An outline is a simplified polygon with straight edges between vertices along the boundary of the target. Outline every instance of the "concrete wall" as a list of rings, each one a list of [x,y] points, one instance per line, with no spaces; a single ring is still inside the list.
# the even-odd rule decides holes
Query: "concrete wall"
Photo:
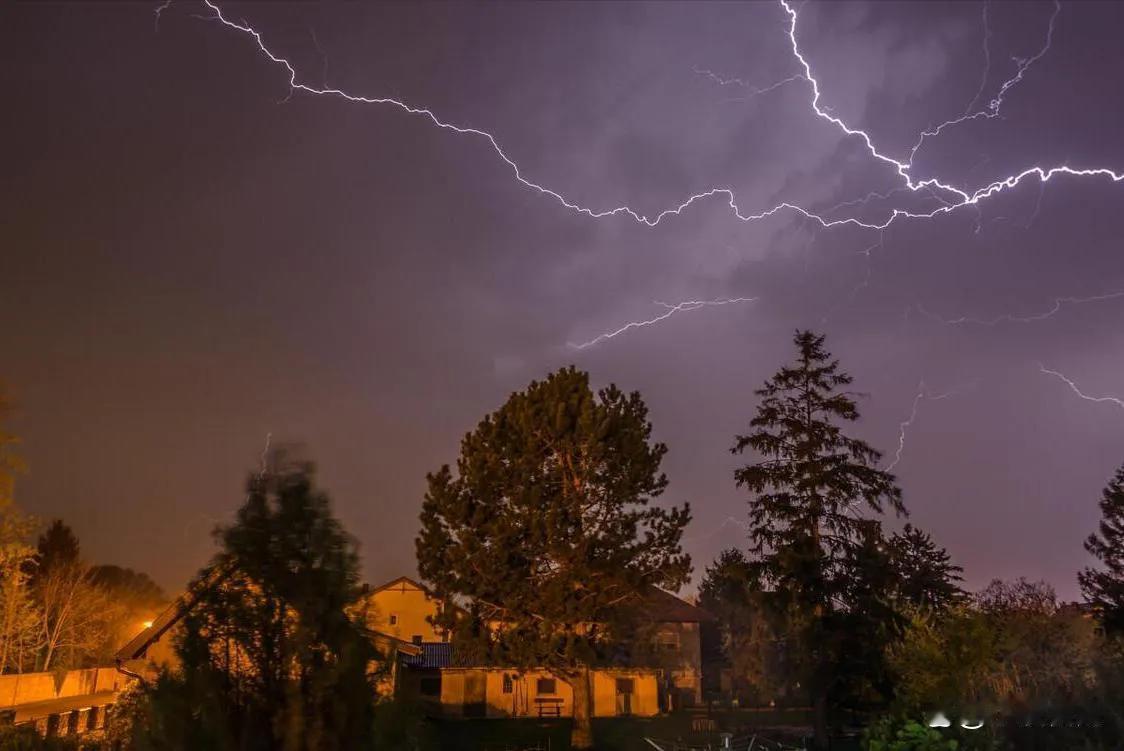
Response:
[[[573,692],[569,685],[546,671],[534,670],[521,673],[497,668],[447,668],[440,671],[441,679],[440,705],[443,714],[455,717],[471,716],[471,705],[483,701],[483,717],[538,717],[540,705],[547,701],[549,706],[557,706],[561,717],[573,716]],[[591,687],[593,698],[593,714],[597,717],[618,716],[617,679],[632,680],[631,714],[637,716],[652,716],[659,713],[659,677],[657,672],[648,670],[607,669],[591,671]],[[538,679],[554,679],[555,693],[538,694]],[[504,674],[510,677],[510,692],[504,693]],[[478,690],[482,682],[484,690],[482,696]],[[471,695],[473,685],[477,686],[475,696]]]
[[[58,673],[53,672],[0,675],[0,707],[11,707],[30,703],[91,694],[107,691],[119,691],[125,687],[126,677],[113,668],[99,668]]]

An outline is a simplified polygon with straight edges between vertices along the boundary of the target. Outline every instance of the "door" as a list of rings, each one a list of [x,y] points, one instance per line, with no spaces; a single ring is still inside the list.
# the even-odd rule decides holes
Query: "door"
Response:
[[[481,718],[486,716],[486,675],[482,670],[465,673],[463,715],[467,718]]]

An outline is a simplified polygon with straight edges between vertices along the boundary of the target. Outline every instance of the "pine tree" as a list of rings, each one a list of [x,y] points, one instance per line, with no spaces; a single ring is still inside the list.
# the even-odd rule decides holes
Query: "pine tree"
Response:
[[[1104,491],[1099,504],[1102,516],[1099,526],[1099,532],[1090,535],[1084,545],[1085,549],[1103,564],[1103,569],[1086,568],[1077,575],[1086,600],[1097,610],[1106,633],[1113,635],[1124,635],[1124,466],[1121,466]]]
[[[574,699],[573,747],[592,747],[589,670],[619,648],[630,628],[627,615],[651,585],[677,589],[690,575],[690,559],[680,549],[681,534],[690,517],[688,507],[662,509],[649,504],[664,491],[667,481],[659,469],[666,447],[652,441],[646,406],[637,392],[627,395],[612,385],[594,395],[587,374],[571,367],[561,370],[515,394],[463,439],[455,476],[447,465],[429,476],[416,546],[419,572],[441,597],[463,599],[478,623],[502,623],[501,629],[474,628],[491,658],[501,664],[546,668],[572,687]],[[462,623],[459,634],[474,630]]]
[[[957,582],[962,582],[962,568],[951,563],[951,558],[945,549],[938,547],[929,534],[907,523],[902,532],[893,534],[889,543],[898,579],[898,595],[907,602],[917,607],[939,610],[959,602],[966,595]]]
[[[148,700],[148,719],[135,727],[137,748],[284,749],[288,751],[348,751],[373,747],[374,689],[370,666],[377,655],[355,606],[361,595],[356,544],[331,513],[328,496],[314,488],[312,468],[308,464],[287,462],[283,458],[274,460],[274,468],[250,479],[247,498],[234,523],[216,532],[222,548],[210,565],[201,572],[192,588],[197,598],[187,615],[175,648],[182,667],[178,673],[164,675],[153,687]]]
[[[839,424],[857,421],[859,414],[852,393],[843,390],[853,382],[824,348],[824,336],[801,330],[793,338],[799,354],[795,363],[781,369],[756,394],[762,398],[748,434],[738,436],[733,451],[738,454],[751,449],[761,460],[736,470],[736,483],[750,492],[750,548],[763,582],[777,593],[797,616],[793,626],[803,647],[808,684],[815,708],[816,743],[823,748],[827,741],[828,706],[834,684],[833,666],[839,662],[828,630],[838,622],[838,614],[847,610],[854,589],[855,549],[868,542],[863,511],[881,513],[886,506],[900,514],[906,513],[893,475],[876,468],[882,455],[863,441],[844,434]]]

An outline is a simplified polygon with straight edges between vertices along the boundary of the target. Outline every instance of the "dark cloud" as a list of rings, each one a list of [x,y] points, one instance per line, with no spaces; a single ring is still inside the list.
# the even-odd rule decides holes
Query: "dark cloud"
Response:
[[[518,184],[483,138],[450,133],[395,109],[287,93],[285,78],[246,38],[200,17],[202,8],[176,3],[155,24],[146,5],[18,6],[0,32],[10,62],[0,73],[10,106],[3,123],[0,375],[15,386],[32,474],[20,486],[21,501],[35,514],[66,516],[98,559],[148,570],[170,588],[182,583],[208,553],[207,529],[235,509],[267,434],[306,443],[350,528],[360,537],[372,580],[413,570],[412,539],[426,471],[454,458],[460,435],[526,381],[569,361],[647,396],[660,439],[668,443],[669,500],[691,499],[696,516],[689,543],[700,570],[721,547],[739,543],[745,500],[732,485],[731,441],[753,413],[755,388],[789,356],[792,329],[818,326],[866,393],[862,434],[892,456],[921,381],[942,400],[921,399],[897,468],[915,521],[948,545],[975,586],[993,575],[1046,577],[1070,598],[1101,485],[1123,457],[1124,410],[1081,400],[1036,364],[1064,371],[1093,394],[1123,392],[1124,299],[1069,305],[1043,321],[945,324],[936,319],[1034,316],[1063,298],[1123,290],[1121,187],[1095,178],[1028,182],[993,200],[931,221],[898,222],[885,232],[822,228],[789,212],[748,224],[735,219],[721,198],[708,199],[650,229],[623,218],[594,221]],[[812,112],[805,80],[753,94],[799,72],[776,4],[570,4],[309,6],[248,4],[228,9],[256,25],[309,81],[424,104],[447,120],[493,132],[527,177],[597,210],[626,204],[649,216],[713,186],[732,188],[746,213],[786,201],[821,209],[899,186],[892,170]],[[801,5],[800,41],[824,89],[822,105],[873,134],[884,151],[904,159],[921,130],[960,114],[978,90],[984,66],[982,4],[809,3]],[[973,188],[1037,162],[1124,167],[1119,5],[1065,4],[1051,49],[1007,96],[1002,117],[959,126],[925,144],[916,169]],[[989,96],[1042,41],[1052,6],[992,4]],[[566,345],[662,312],[655,302],[745,296],[757,302],[687,311],[578,353]],[[863,216],[881,217],[887,204],[872,201]]]

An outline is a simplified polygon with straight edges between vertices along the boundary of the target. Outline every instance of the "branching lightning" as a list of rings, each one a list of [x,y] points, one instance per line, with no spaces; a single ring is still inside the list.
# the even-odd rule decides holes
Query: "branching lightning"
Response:
[[[914,179],[911,175],[912,162],[898,160],[879,151],[867,131],[852,127],[820,105],[821,89],[810,64],[799,48],[796,34],[798,14],[788,0],[779,1],[789,20],[787,33],[793,53],[812,92],[810,104],[814,113],[846,135],[860,139],[871,156],[892,168],[907,189],[913,192],[935,190],[947,195],[946,203],[930,211],[913,211],[893,207],[882,221],[866,221],[854,216],[830,219],[793,203],[784,202],[756,213],[744,213],[732,188],[714,187],[690,196],[679,204],[651,216],[625,205],[607,209],[595,209],[575,203],[558,192],[526,177],[517,163],[502,148],[494,135],[481,129],[462,126],[440,119],[431,109],[412,105],[396,98],[362,96],[327,86],[317,87],[300,81],[296,70],[289,60],[274,53],[265,43],[260,33],[247,23],[231,21],[212,0],[202,0],[216,21],[253,39],[262,54],[287,72],[290,91],[299,91],[314,95],[335,97],[362,104],[386,105],[428,120],[438,128],[483,139],[512,173],[516,181],[528,188],[553,199],[567,209],[597,219],[624,215],[641,224],[654,227],[666,218],[678,215],[698,201],[721,197],[739,220],[746,222],[763,219],[784,212],[797,213],[825,228],[847,226],[882,230],[897,220],[933,218],[967,206],[974,206],[1035,176],[1042,184],[1058,176],[1107,178],[1114,182],[1124,181],[1124,174],[1107,167],[1072,168],[1066,165],[1048,166],[1035,165],[971,191],[956,187],[937,178]],[[1055,11],[1044,50],[1020,63],[1016,75],[1007,81],[983,112],[998,114],[1004,95],[1021,80],[1027,69],[1044,54],[1052,34]]]
[[[704,307],[713,307],[739,303],[756,301],[758,298],[739,297],[737,298],[722,298],[711,300],[694,300],[671,304],[657,301],[655,304],[665,308],[666,312],[650,319],[630,322],[615,330],[603,333],[588,341],[581,343],[568,343],[569,347],[579,350],[585,349],[634,329],[640,328],[656,324],[665,320],[678,313],[683,312],[697,310]]]
[[[922,400],[937,401],[945,399],[961,392],[965,387],[961,386],[942,393],[934,394],[929,394],[925,384],[922,380],[918,386],[918,390],[912,402],[911,410],[908,418],[899,423],[899,429],[898,444],[892,461],[885,467],[885,471],[892,471],[901,461],[905,447],[908,432],[917,418],[919,406]]]
[[[1016,74],[1003,83],[995,97],[981,110],[971,112],[986,86],[991,67],[990,40],[991,35],[987,12],[988,6],[985,1],[983,12],[985,67],[980,86],[975,96],[962,115],[921,133],[910,154],[910,163],[927,138],[938,136],[946,128],[979,118],[992,119],[1000,116],[1004,97],[1015,86],[1020,83],[1027,70],[1048,52],[1052,44],[1056,21],[1061,9],[1060,0],[1055,0],[1044,43],[1037,53],[1028,58],[1012,58],[1016,65]]]
[[[1084,400],[1096,403],[1107,403],[1112,404],[1124,410],[1124,399],[1113,396],[1093,396],[1085,393],[1078,387],[1074,381],[1063,374],[1057,371],[1046,368],[1042,363],[1037,363],[1041,372],[1055,377],[1064,383],[1079,397]]]
[[[916,306],[918,311],[930,318],[946,325],[964,325],[968,324],[993,327],[1005,322],[1026,324],[1041,321],[1052,317],[1066,307],[1122,298],[1124,298],[1124,291],[1118,291],[1089,297],[1059,297],[1054,299],[1053,304],[1049,309],[1041,313],[1024,316],[1006,314],[987,319],[966,316],[953,319],[945,319],[929,311],[921,305]]]

